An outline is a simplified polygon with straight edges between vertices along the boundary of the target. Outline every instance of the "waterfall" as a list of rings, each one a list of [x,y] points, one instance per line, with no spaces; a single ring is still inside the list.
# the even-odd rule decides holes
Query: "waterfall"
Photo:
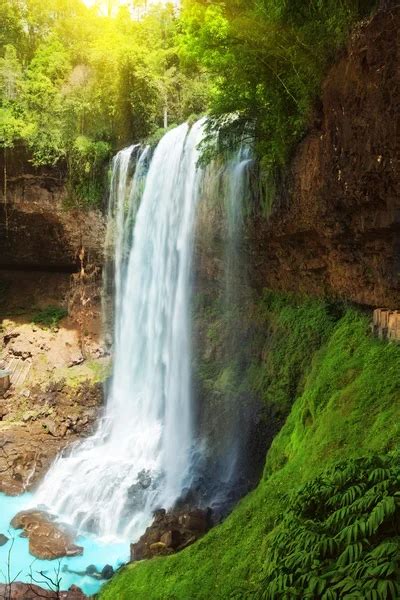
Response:
[[[96,433],[56,460],[36,494],[35,501],[46,506],[82,531],[93,531],[105,538],[121,537],[135,539],[141,534],[151,519],[151,513],[158,506],[171,507],[189,481],[194,428],[191,395],[191,326],[190,311],[191,267],[195,216],[201,172],[197,167],[199,143],[203,134],[204,121],[199,121],[190,129],[186,123],[167,133],[161,140],[150,160],[150,149],[136,146],[124,150],[114,159],[110,194],[108,244],[114,247],[114,346],[113,371],[104,415]],[[134,175],[129,173],[134,162]]]
[[[243,245],[246,219],[251,201],[250,175],[254,159],[250,145],[243,142],[235,152],[230,152],[222,159],[213,160],[205,169],[202,176],[200,218],[203,228],[201,232],[212,246],[212,252],[208,259],[213,270],[218,269],[218,275],[212,285],[212,296],[209,282],[204,283],[206,292],[198,301],[200,315],[209,315],[211,325],[210,336],[213,340],[205,355],[203,348],[210,344],[202,340],[208,324],[202,316],[197,332],[201,343],[197,356],[197,363],[203,372],[207,372],[210,353],[214,353],[212,368],[214,379],[211,384],[211,391],[206,380],[204,387],[201,371],[198,396],[201,403],[201,424],[203,452],[199,454],[194,483],[202,503],[212,507],[216,515],[225,515],[232,506],[251,486],[247,476],[250,471],[248,451],[256,404],[253,392],[246,385],[246,372],[248,368],[249,354],[248,310],[251,305],[251,294]],[[213,400],[203,403],[204,394],[210,394]],[[209,249],[201,247],[201,251],[206,255]]]
[[[243,341],[238,333],[238,321],[243,317],[242,312],[247,300],[248,284],[242,246],[246,202],[249,190],[248,181],[248,168],[253,161],[250,148],[245,145],[241,145],[238,151],[227,161],[223,176],[223,184],[226,221],[225,228],[226,240],[224,248],[224,292],[223,304],[227,331],[225,351],[226,358],[230,363],[240,358],[240,349]],[[224,399],[225,407],[225,419],[228,419],[228,428],[231,434],[224,452],[220,469],[226,482],[236,484],[236,480],[241,474],[238,464],[243,456],[243,445],[246,441],[245,429],[248,422],[241,402],[235,402],[231,394],[226,394]]]

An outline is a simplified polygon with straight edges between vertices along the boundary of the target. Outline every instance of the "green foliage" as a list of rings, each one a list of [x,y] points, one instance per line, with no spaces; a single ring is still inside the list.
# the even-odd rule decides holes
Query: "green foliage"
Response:
[[[398,553],[398,534],[391,513],[399,484],[398,456],[386,454],[400,445],[400,347],[371,338],[368,317],[352,308],[342,311],[325,303],[298,298],[266,294],[260,311],[271,338],[268,345],[269,353],[282,347],[282,332],[287,338],[287,353],[293,350],[295,338],[302,339],[294,327],[297,315],[304,325],[314,312],[320,325],[312,325],[309,337],[315,345],[306,362],[298,362],[300,374],[290,415],[268,453],[264,477],[256,489],[240,502],[228,518],[193,546],[174,556],[131,565],[121,571],[100,593],[101,600],[127,599],[148,600],[224,600],[232,598],[260,597],[269,584],[267,561],[279,547],[274,541],[280,532],[287,531],[282,518],[293,519],[287,514],[292,507],[298,515],[302,505],[310,511],[301,515],[303,526],[293,531],[293,541],[299,541],[304,530],[304,544],[319,540],[318,550],[336,563],[348,547],[337,568],[351,569],[368,557],[366,569],[383,568],[368,576],[371,586],[364,597],[379,600],[381,594],[391,597],[397,564],[390,565],[391,543]],[[343,533],[340,554],[319,531],[322,526]],[[363,527],[355,524],[354,514],[367,521],[372,532],[364,534],[370,546],[359,537]],[[282,371],[275,362],[273,381],[284,372],[286,357],[281,351]],[[290,555],[284,548],[279,548],[283,570]],[[307,582],[315,591],[321,583],[307,578]],[[325,481],[337,487],[324,491]],[[329,581],[330,570],[323,570],[324,580]],[[317,490],[317,502],[312,504],[313,489]],[[361,571],[355,585],[364,584]],[[356,598],[351,592],[343,592],[343,597]],[[312,572],[318,572],[318,565],[311,564]],[[308,550],[303,552],[304,559],[310,559]],[[296,592],[293,598],[307,597]],[[269,363],[265,354],[261,363]],[[325,508],[323,497],[330,501]],[[299,493],[291,505],[293,494]],[[395,500],[395,516],[399,511]],[[328,329],[324,335],[324,321]],[[266,396],[267,403],[274,399]]]
[[[126,8],[114,5],[113,16],[103,16],[96,7],[89,10],[81,0],[31,0],[22,3],[16,0],[1,0],[0,49],[0,147],[9,148],[22,143],[30,149],[32,163],[36,166],[61,166],[67,169],[71,205],[92,206],[103,199],[106,167],[111,153],[129,143],[141,141],[168,122],[180,122],[193,113],[203,110],[208,77],[198,67],[186,72],[181,66],[176,47],[178,18],[171,6],[156,6],[141,9],[139,19],[133,19]]]
[[[258,149],[266,170],[285,163],[291,150],[304,133],[320,91],[321,80],[337,50],[344,42],[353,23],[369,13],[374,5],[374,1],[360,2],[356,0],[297,1],[269,0],[237,0],[233,2],[194,0],[186,0],[184,4],[183,23],[180,45],[182,58],[188,65],[200,64],[212,74],[209,104],[211,114],[214,118],[210,128],[220,130],[219,141],[222,146],[234,143],[242,134],[246,123],[254,123]],[[234,119],[225,118],[229,112]]]
[[[264,600],[278,598],[305,598],[327,600],[340,597],[381,600],[398,598],[400,594],[400,461],[400,456],[398,452],[386,455],[355,459],[340,463],[303,486],[288,502],[289,506],[271,539],[265,556],[262,589],[249,597]]]
[[[32,320],[33,323],[45,328],[54,328],[58,326],[59,322],[63,319],[68,315],[68,311],[64,308],[53,306],[48,307],[39,311],[33,315]]]
[[[103,168],[106,161],[110,158],[111,152],[111,147],[107,142],[91,140],[84,136],[78,136],[75,141],[69,156],[69,204],[78,204],[84,200],[86,206],[93,206],[99,205],[103,195],[103,189],[104,177]]]

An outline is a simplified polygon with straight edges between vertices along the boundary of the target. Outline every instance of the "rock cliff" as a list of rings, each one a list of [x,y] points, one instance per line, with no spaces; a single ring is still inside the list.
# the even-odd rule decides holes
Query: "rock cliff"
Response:
[[[266,287],[343,298],[363,305],[396,308],[400,305],[400,114],[398,109],[400,102],[400,45],[398,33],[400,25],[400,7],[380,11],[369,21],[361,24],[353,34],[345,51],[327,75],[323,88],[321,104],[313,126],[296,151],[290,170],[268,223],[260,216],[253,224],[252,236],[255,241],[251,260],[257,282]]]
[[[86,259],[93,263],[102,262],[102,257],[105,224],[100,210],[79,210],[70,207],[66,209],[68,202],[68,193],[64,173],[57,169],[36,169],[30,165],[28,157],[20,150],[15,150],[6,160],[6,179],[4,175],[4,155],[0,161],[1,174],[0,183],[0,269],[9,269],[51,271],[71,273],[79,268],[79,251],[83,245],[86,251]]]

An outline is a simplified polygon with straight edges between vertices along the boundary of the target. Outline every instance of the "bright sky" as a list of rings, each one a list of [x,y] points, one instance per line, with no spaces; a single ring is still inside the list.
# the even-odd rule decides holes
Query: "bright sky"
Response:
[[[97,3],[99,3],[103,12],[107,13],[108,10],[109,0],[101,0],[101,2],[98,2],[98,0],[82,0],[86,5],[90,7]],[[135,0],[111,0],[112,5],[113,7],[131,5],[129,6],[135,5]],[[147,0],[147,5],[162,4],[166,4],[169,2],[174,4],[178,4],[179,0]],[[144,4],[144,0],[143,1],[139,4]]]

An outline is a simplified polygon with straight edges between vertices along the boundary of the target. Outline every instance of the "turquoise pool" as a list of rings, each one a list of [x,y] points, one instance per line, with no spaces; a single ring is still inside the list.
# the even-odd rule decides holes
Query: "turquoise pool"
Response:
[[[31,583],[31,574],[39,581],[44,579],[40,574],[40,570],[53,579],[58,568],[58,561],[39,560],[30,555],[28,549],[28,539],[19,537],[21,532],[10,528],[10,522],[17,512],[32,507],[30,493],[17,497],[10,497],[0,494],[0,532],[10,538],[9,542],[0,548],[0,582],[5,583],[7,579],[8,567],[8,558],[11,546],[11,540],[14,539],[14,544],[11,551],[10,560],[10,570],[11,580],[18,576],[16,580]],[[61,575],[60,590],[66,590],[73,584],[79,586],[85,594],[91,595],[96,593],[105,582],[94,579],[87,575],[80,575],[66,571],[66,569],[83,573],[89,565],[95,565],[100,572],[107,563],[117,568],[126,562],[129,557],[129,541],[123,541],[116,543],[104,543],[95,537],[78,537],[76,543],[84,548],[83,556],[61,559]]]

